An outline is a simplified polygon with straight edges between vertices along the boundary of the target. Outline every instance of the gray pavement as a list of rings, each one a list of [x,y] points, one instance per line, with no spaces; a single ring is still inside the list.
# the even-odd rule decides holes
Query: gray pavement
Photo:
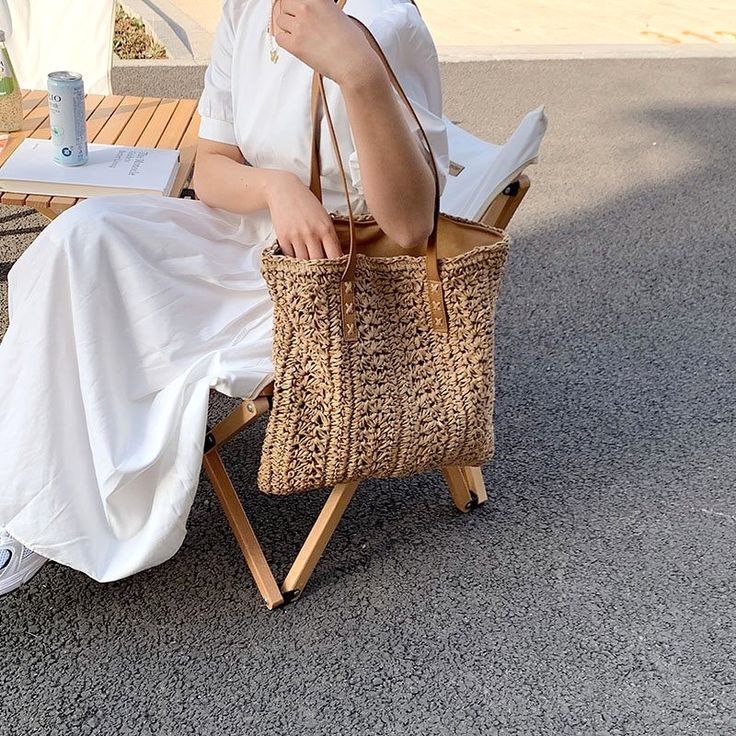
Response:
[[[478,134],[497,140],[508,134],[522,113],[545,101],[551,125],[529,197],[511,227],[515,240],[498,313],[497,456],[486,470],[490,503],[470,516],[455,513],[439,474],[366,484],[356,497],[302,600],[271,614],[261,604],[206,480],[202,481],[183,548],[169,563],[117,583],[102,586],[69,569],[49,564],[20,592],[0,600],[0,735],[95,734],[493,735],[720,736],[736,733],[736,588],[735,291],[736,60],[509,62],[444,66],[448,114]],[[254,489],[262,424],[245,433],[226,453],[235,481],[278,570],[283,573],[323,500],[323,493],[283,499],[266,498]],[[168,76],[116,71],[118,90],[156,95],[163,88],[192,93],[198,69],[182,66]],[[30,240],[36,218],[2,207],[2,261],[10,261]]]

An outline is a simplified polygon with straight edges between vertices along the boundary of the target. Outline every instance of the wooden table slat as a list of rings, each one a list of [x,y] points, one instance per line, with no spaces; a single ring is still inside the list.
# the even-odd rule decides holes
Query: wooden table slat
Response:
[[[120,134],[142,101],[141,97],[126,96],[104,125],[95,139],[95,143],[110,144],[115,144]]]
[[[48,207],[51,201],[51,197],[47,195],[31,194],[32,195],[27,195],[25,204],[28,206],[38,210]]]
[[[105,99],[105,95],[97,95],[89,94],[85,96],[85,109],[86,119],[89,120],[91,116]]]
[[[104,126],[122,102],[124,97],[116,95],[111,95],[105,97],[101,103],[87,120],[87,134],[89,142],[94,142]]]
[[[138,107],[125,125],[116,142],[119,145],[133,146],[137,144],[143,132],[146,128],[159,105],[161,99],[157,98],[143,98]]]
[[[23,113],[24,118],[27,117],[28,113],[41,103],[43,100],[47,100],[47,94],[42,91],[35,90],[33,91],[29,91],[25,94],[24,94],[22,99]]]
[[[162,99],[148,124],[142,134],[137,143],[138,146],[151,148],[156,147],[171,117],[174,113],[178,104],[178,100],[174,99]]]
[[[193,116],[196,110],[196,100],[179,100],[177,107],[161,137],[156,147],[174,149],[178,147],[183,135]]]
[[[24,194],[8,192],[4,192],[0,198],[0,203],[4,205],[17,206],[21,206],[25,205],[26,195]]]
[[[51,201],[50,209],[55,214],[59,214],[75,205],[79,201],[83,201],[83,198],[78,198],[55,196]]]

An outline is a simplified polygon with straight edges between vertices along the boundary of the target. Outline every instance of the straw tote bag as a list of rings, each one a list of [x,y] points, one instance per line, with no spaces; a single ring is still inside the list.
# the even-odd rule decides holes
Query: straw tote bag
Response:
[[[353,216],[344,170],[342,176],[350,215],[331,215],[345,255],[337,259],[299,260],[282,254],[277,241],[262,253],[262,273],[273,303],[274,393],[258,474],[259,489],[272,494],[289,494],[363,479],[395,477],[453,465],[480,467],[491,458],[494,446],[492,419],[494,399],[494,325],[497,296],[508,249],[508,238],[502,230],[439,213],[440,189],[438,174],[427,135],[376,40],[355,18],[386,66],[393,85],[418,125],[430,156],[435,182],[434,228],[427,245],[404,249],[385,236],[372,216]],[[319,108],[323,107],[338,163],[342,161],[321,77],[314,73],[312,107],[313,137],[311,190],[321,200],[319,161]]]

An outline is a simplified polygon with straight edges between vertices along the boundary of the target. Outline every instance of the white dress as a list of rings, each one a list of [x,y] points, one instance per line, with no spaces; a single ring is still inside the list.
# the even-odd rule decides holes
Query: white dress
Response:
[[[10,326],[0,346],[0,526],[37,553],[82,571],[99,581],[115,580],[163,562],[180,548],[200,471],[210,388],[239,397],[252,396],[271,379],[271,303],[260,273],[260,254],[273,237],[268,211],[242,216],[189,200],[133,196],[91,198],[54,220],[16,262],[9,275]],[[310,141],[309,104],[311,69],[282,49],[277,64],[270,61],[266,30],[272,0],[226,0],[199,106],[202,138],[238,145],[252,166],[287,169],[308,183]],[[348,0],[346,11],[363,20],[373,31],[423,119],[444,177],[447,156],[436,51],[415,6],[401,0]],[[339,88],[328,81],[328,92],[356,208],[364,209],[359,167]],[[324,149],[324,202],[328,210],[345,209],[336,159]]]

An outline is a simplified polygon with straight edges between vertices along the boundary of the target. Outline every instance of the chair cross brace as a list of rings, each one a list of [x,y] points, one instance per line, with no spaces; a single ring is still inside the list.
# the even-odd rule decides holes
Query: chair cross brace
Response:
[[[203,465],[257,586],[269,609],[277,608],[297,598],[303,590],[358,488],[358,481],[337,485],[332,490],[282,584],[278,584],[256,535],[224,466],[219,449],[269,409],[271,401],[270,386],[258,398],[245,400],[227,416],[206,433]],[[488,499],[481,471],[477,468],[450,466],[442,469],[456,507],[464,513],[476,508]]]

